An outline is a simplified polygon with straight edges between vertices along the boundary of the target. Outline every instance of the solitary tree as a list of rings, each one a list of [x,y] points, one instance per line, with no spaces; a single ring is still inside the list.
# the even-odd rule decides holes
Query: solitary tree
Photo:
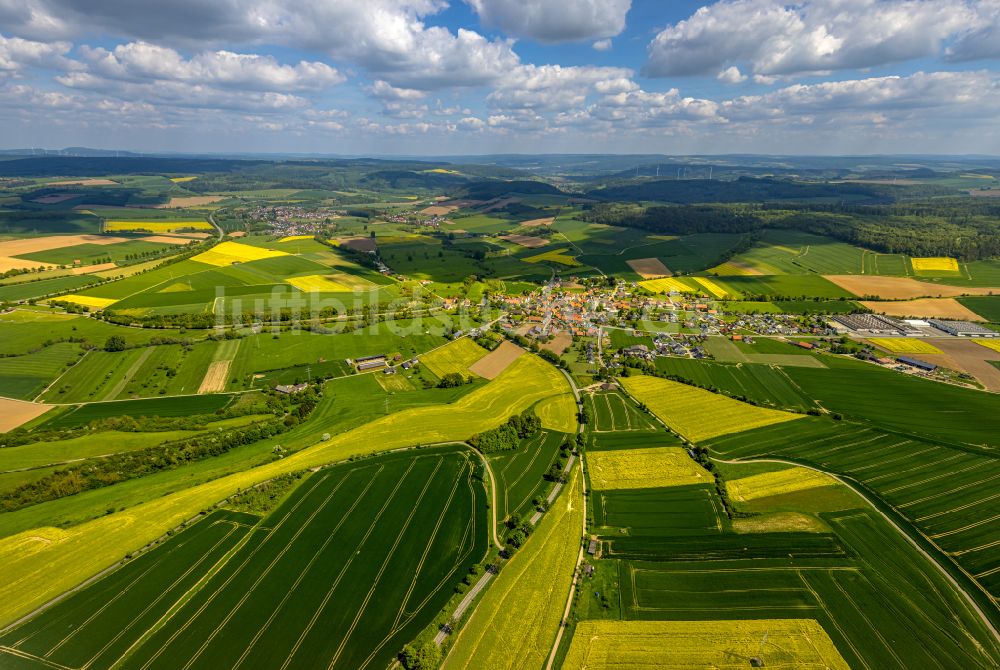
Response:
[[[126,346],[126,341],[121,335],[113,335],[108,337],[104,347],[105,351],[112,352],[119,352],[125,350]]]

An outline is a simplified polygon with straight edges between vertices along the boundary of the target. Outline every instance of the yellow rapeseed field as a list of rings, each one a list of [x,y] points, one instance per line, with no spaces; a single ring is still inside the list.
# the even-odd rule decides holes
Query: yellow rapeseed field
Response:
[[[959,272],[960,268],[956,259],[948,257],[915,257],[910,260],[914,271],[919,272],[923,271],[928,272],[938,271]]]
[[[522,259],[526,262],[533,263],[537,263],[546,261],[560,264],[571,267],[574,267],[582,265],[575,258],[569,255],[567,249],[556,249],[540,254]]]
[[[649,280],[638,282],[639,286],[655,293],[666,293],[672,291],[683,293],[696,293],[701,291],[684,280],[673,278],[660,278],[658,279]]]
[[[592,486],[599,490],[620,489],[652,488],[694,484],[710,483],[714,480],[709,473],[694,462],[681,447],[654,447],[650,448],[611,450],[588,450],[587,461]]]
[[[709,293],[715,297],[720,299],[724,299],[732,296],[732,293],[723,287],[723,286],[708,278],[702,277],[695,277],[694,279]]]
[[[624,388],[640,402],[645,404],[653,413],[671,428],[689,440],[696,442],[732,433],[745,431],[769,425],[804,418],[802,415],[753,406],[733,399],[681,383],[649,376],[623,377],[620,382]]]
[[[350,286],[341,283],[329,277],[321,275],[309,275],[305,276],[289,278],[284,281],[305,292],[348,292],[352,290]]]
[[[431,352],[420,357],[420,363],[440,378],[449,373],[456,373],[466,376],[470,375],[469,367],[487,354],[486,350],[470,338],[464,337],[453,341]]]
[[[309,234],[311,235],[297,235],[287,236],[282,238],[278,240],[278,243],[283,243],[292,241],[312,239],[316,236]]]
[[[532,355],[523,355],[493,381],[450,404],[414,408],[397,412],[322,441],[320,436],[339,420],[339,414],[324,412],[323,401],[309,420],[301,425],[295,453],[276,461],[188,488],[94,520],[64,529],[37,527],[0,540],[0,561],[5,579],[0,580],[0,625],[8,623],[78,584],[215,503],[239,491],[279,475],[375,452],[415,445],[463,440],[475,433],[497,427],[511,415],[523,411],[544,398],[569,392],[568,382],[556,369]],[[288,446],[293,438],[285,434],[274,440]],[[568,578],[572,570],[572,561],[564,573]],[[579,537],[580,522],[573,523]],[[572,541],[574,556],[578,545]]]
[[[726,484],[728,492],[734,500],[743,502],[771,496],[828,486],[833,486],[837,484],[836,480],[826,474],[805,468],[793,467],[783,470],[764,473],[736,479],[729,479]]]
[[[94,297],[75,294],[70,294],[57,297],[52,300],[63,301],[95,309],[104,309],[118,301],[113,299]]]
[[[535,408],[535,413],[540,419],[543,428],[566,433],[575,433],[577,429],[577,407],[572,393],[565,393],[540,402]]]
[[[848,665],[822,626],[814,619],[766,619],[768,620],[643,621],[587,620],[578,624],[563,668],[592,670],[616,670],[620,668],[665,668],[729,670],[744,670],[750,667],[748,659],[761,654],[765,667],[785,669],[848,670]]]
[[[940,349],[926,341],[915,338],[901,338],[869,338],[870,342],[885,349],[889,352],[903,354],[914,353],[937,354],[943,353]]]
[[[443,665],[443,670],[519,670],[523,668],[543,668],[557,633],[571,586],[573,570],[580,548],[583,514],[581,478],[578,468],[574,468],[564,491],[545,515],[525,546],[516,553],[490,585],[468,621],[459,632]],[[563,665],[567,668],[583,667],[578,665]]]
[[[184,177],[178,177],[170,178],[170,181],[176,183],[183,183],[192,181],[198,177],[196,176],[186,176]]]
[[[180,230],[213,230],[211,224],[204,220],[178,221],[150,220],[146,221],[132,221],[117,220],[104,222],[104,232],[129,231],[148,231],[154,233],[174,232]]]
[[[215,266],[226,266],[236,263],[289,255],[285,252],[274,250],[228,241],[224,241],[211,249],[195,256],[191,260]]]

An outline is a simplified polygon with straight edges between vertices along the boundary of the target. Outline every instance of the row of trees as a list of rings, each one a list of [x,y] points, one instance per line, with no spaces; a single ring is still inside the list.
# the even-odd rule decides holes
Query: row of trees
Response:
[[[710,232],[740,234],[753,234],[766,228],[789,229],[823,235],[885,253],[901,253],[917,256],[949,255],[964,260],[974,260],[1000,256],[1000,203],[984,202],[953,198],[933,201],[871,205],[843,204],[805,204],[782,202],[763,204],[709,204],[642,207],[634,203],[600,203],[581,215],[584,219],[597,223],[646,229],[656,233],[689,234]]]
[[[513,450],[517,448],[521,440],[536,435],[541,428],[541,420],[529,409],[520,414],[511,416],[506,422],[497,428],[473,435],[468,442],[481,452],[486,454]]]

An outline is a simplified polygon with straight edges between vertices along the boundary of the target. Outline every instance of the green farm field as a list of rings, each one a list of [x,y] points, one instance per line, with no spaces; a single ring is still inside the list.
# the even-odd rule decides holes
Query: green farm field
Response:
[[[455,637],[442,669],[479,668],[486,670],[519,667],[542,667],[556,637],[567,597],[570,591],[573,567],[579,551],[581,525],[583,520],[582,479],[578,468],[573,468],[565,490],[543,517],[527,543],[507,563]],[[517,645],[511,645],[512,638],[518,640]]]
[[[409,446],[467,439],[472,434],[495,427],[507,418],[546,398],[567,392],[567,383],[559,372],[533,355],[522,356],[493,381],[450,403],[400,410],[324,440],[321,434],[342,421],[341,415],[318,408],[314,416],[290,432],[253,445],[254,453],[266,453],[275,445],[295,451],[290,456],[150,500],[120,512],[62,530],[42,527],[0,540],[0,556],[20,562],[14,568],[24,577],[15,584],[0,585],[0,590],[8,595],[0,619],[4,620],[75,585],[180,522],[240,489],[284,473],[293,472],[353,456]],[[172,411],[191,414],[212,412],[215,408],[193,408],[194,403],[229,402],[230,395],[204,395],[199,396],[112,402],[87,405],[54,419],[53,425],[78,425],[130,406],[165,416]],[[59,543],[37,548],[30,557],[16,550],[33,533],[37,536],[56,533]],[[51,580],[51,573],[39,569],[38,556],[43,555],[60,564],[60,580]],[[72,556],[87,555],[87,561],[74,560]]]
[[[939,560],[952,563],[957,573],[965,576],[979,589],[995,598],[1000,591],[999,560],[990,549],[998,539],[992,520],[1000,510],[988,487],[1000,477],[1000,460],[986,451],[937,443],[900,433],[883,431],[858,425],[810,419],[711,440],[706,444],[713,452],[726,459],[784,458],[847,477],[878,500],[882,501],[917,531],[937,552]],[[994,604],[992,617],[1000,618]]]
[[[264,519],[233,512],[216,512],[45,613],[6,633],[3,641],[17,652],[54,659],[73,666],[174,668],[191,662],[211,666],[223,661],[275,665],[286,659],[346,668],[382,667],[426,624],[450,595],[451,587],[486,552],[488,534],[484,487],[472,478],[473,462],[469,453],[454,449],[384,458],[330,468],[310,476],[280,507]],[[329,565],[338,565],[337,575],[329,575]],[[98,619],[90,615],[97,607],[104,613]]]
[[[959,667],[988,668],[1000,657],[1000,645],[977,612],[929,560],[917,552],[900,533],[843,486],[832,487],[841,494],[831,495],[828,488],[760,499],[753,512],[731,522],[713,486],[689,485],[621,491],[598,491],[593,494],[593,531],[600,536],[603,556],[593,561],[598,577],[584,579],[576,609],[584,619],[726,622],[726,629],[734,634],[742,629],[741,622],[767,627],[767,620],[816,619],[850,667],[909,668],[932,664],[941,658],[954,659]],[[779,467],[772,464],[725,465],[726,476],[734,479]],[[613,603],[602,609],[590,580],[601,578],[603,596]],[[764,649],[765,662],[777,662],[781,651]],[[760,430],[790,430],[804,422],[793,422]],[[808,512],[775,513],[789,504]],[[807,493],[815,496],[818,505],[803,504]],[[621,649],[619,659],[641,651]],[[797,496],[800,503],[782,501]],[[737,445],[737,437],[723,438]],[[966,634],[977,639],[968,645]]]
[[[552,431],[542,431],[536,436],[525,439],[515,451],[501,452],[488,457],[496,478],[498,491],[497,510],[498,518],[504,519],[516,513],[526,518],[533,509],[531,501],[550,485],[543,477],[556,458],[560,446],[566,438],[565,434]]]
[[[592,419],[592,430],[598,432],[647,431],[655,431],[658,427],[654,421],[646,414],[638,410],[630,399],[617,392],[591,394],[587,396],[585,402],[589,408]]]

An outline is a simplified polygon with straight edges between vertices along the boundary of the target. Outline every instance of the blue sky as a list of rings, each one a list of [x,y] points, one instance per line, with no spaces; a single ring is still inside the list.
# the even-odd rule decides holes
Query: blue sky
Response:
[[[1000,153],[1000,0],[829,0],[786,3],[769,0],[729,0],[707,3],[654,0],[273,0],[177,0],[149,3],[132,0],[0,0],[0,147],[59,147],[75,145],[143,151],[250,152],[274,151],[364,154],[470,154],[503,152],[726,153]]]

